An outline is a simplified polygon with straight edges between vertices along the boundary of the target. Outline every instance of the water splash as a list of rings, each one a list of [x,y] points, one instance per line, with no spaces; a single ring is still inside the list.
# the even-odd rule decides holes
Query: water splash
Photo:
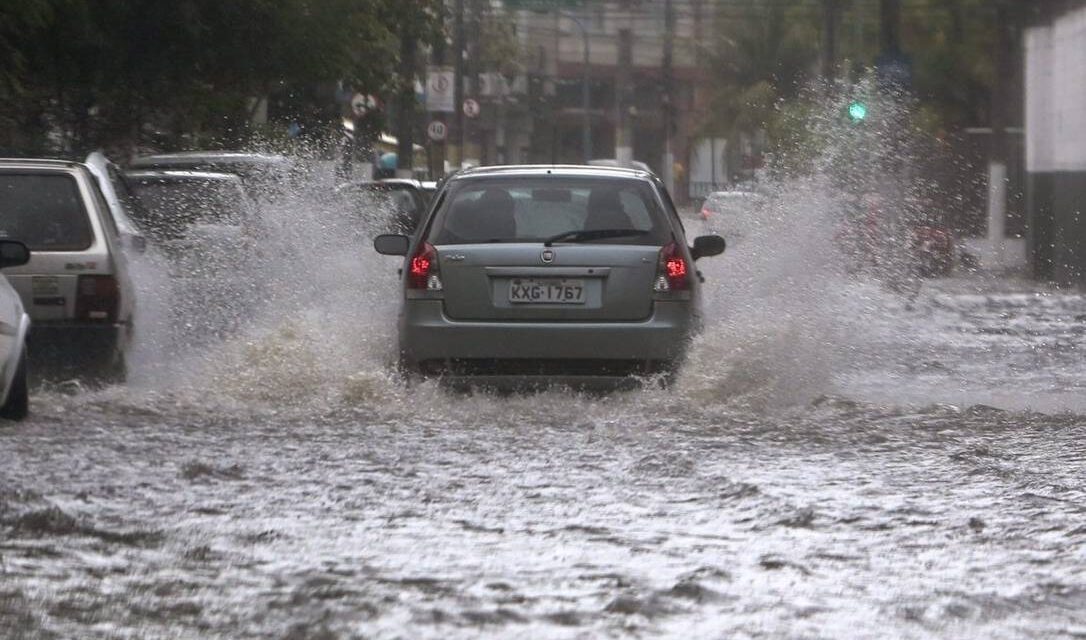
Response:
[[[802,406],[825,394],[866,394],[869,390],[855,382],[869,371],[907,371],[916,364],[939,359],[924,351],[941,338],[921,328],[936,297],[923,293],[908,251],[908,225],[921,218],[932,189],[912,169],[925,138],[907,125],[910,103],[879,95],[871,100],[870,122],[859,128],[841,117],[849,96],[868,88],[841,87],[808,95],[808,107],[793,124],[806,142],[780,148],[757,188],[768,199],[765,208],[752,215],[741,239],[732,238],[726,255],[697,263],[704,275],[705,330],[694,343],[676,388],[619,394],[621,401],[653,411],[676,400],[762,412]],[[135,261],[141,308],[133,366],[134,390],[252,406],[293,407],[303,411],[404,405],[419,418],[451,412],[456,405],[485,407],[484,414],[498,418],[522,400],[445,394],[430,385],[406,390],[393,371],[398,259],[376,255],[370,239],[383,230],[392,213],[377,203],[369,207],[347,206],[332,195],[334,173],[330,163],[309,162],[306,177],[295,190],[264,206],[267,233],[244,271],[235,274],[257,293],[243,309],[186,306],[176,281],[164,276],[161,259],[152,254]],[[877,195],[881,220],[873,244],[858,250],[849,240],[870,210],[872,193]],[[531,412],[562,403],[568,395],[558,391],[525,397]],[[223,328],[210,339],[195,317]],[[186,280],[186,288],[216,287],[216,281]],[[892,384],[906,386],[916,377],[898,376]],[[691,236],[701,222],[687,221]]]

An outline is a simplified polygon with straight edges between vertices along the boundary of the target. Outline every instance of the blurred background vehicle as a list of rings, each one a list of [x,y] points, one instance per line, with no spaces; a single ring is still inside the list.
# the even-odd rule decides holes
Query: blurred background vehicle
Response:
[[[408,179],[386,179],[379,181],[358,181],[345,183],[335,188],[334,193],[336,197],[346,202],[346,205],[358,215],[374,223],[376,228],[393,233],[413,234],[429,204],[429,198],[424,194],[417,181]]]
[[[428,180],[420,180],[405,178],[387,178],[379,180],[379,182],[389,184],[407,184],[417,189],[419,194],[422,198],[424,206],[428,207],[437,191],[438,185],[438,181]]]
[[[188,243],[220,237],[224,242],[243,244],[258,233],[259,217],[257,207],[248,195],[240,178],[235,174],[199,171],[127,171],[122,175],[137,203],[130,213],[151,240],[162,247],[167,254],[178,258],[189,249]]]
[[[26,342],[30,324],[30,320],[18,295],[4,276],[0,274],[0,364],[0,417],[13,420],[20,420],[26,417],[29,411],[29,396],[27,354]],[[0,240],[0,269],[24,265],[30,260],[30,252],[26,245],[16,240]]]
[[[100,376],[110,380],[123,380],[126,374],[126,355],[132,337],[135,296],[117,226],[95,178],[86,164],[56,160],[0,159],[0,238],[20,239],[33,252],[25,265],[11,267],[5,274],[20,297],[33,323],[30,339],[32,358],[63,374]]]
[[[149,155],[135,158],[127,165],[130,170],[191,171],[228,173],[237,175],[252,198],[259,201],[274,199],[289,191],[297,177],[298,167],[293,160],[285,156],[269,154],[225,151],[190,151],[184,152]]]
[[[959,248],[953,231],[940,214],[920,205],[906,207],[875,192],[860,194],[848,209],[835,236],[839,250],[845,255],[847,269],[852,273],[868,273],[900,290],[900,283],[925,278],[949,276],[958,262],[965,260],[965,253]],[[919,283],[911,282],[909,290],[914,292]]]
[[[710,228],[724,236],[730,242],[735,243],[751,233],[765,212],[768,202],[766,196],[750,191],[719,191],[710,193],[706,198],[699,211],[699,216]]]
[[[956,245],[952,231],[948,226],[934,223],[913,224],[912,251],[916,259],[917,271],[921,277],[938,277],[950,275],[955,264]]]
[[[208,338],[229,333],[251,312],[265,283],[252,277],[256,263],[264,257],[266,232],[259,210],[246,191],[239,176],[233,174],[196,171],[125,171],[124,180],[134,197],[135,204],[130,212],[150,241],[165,257],[170,276],[171,302],[175,310],[173,321],[183,323],[187,329],[185,334]]]

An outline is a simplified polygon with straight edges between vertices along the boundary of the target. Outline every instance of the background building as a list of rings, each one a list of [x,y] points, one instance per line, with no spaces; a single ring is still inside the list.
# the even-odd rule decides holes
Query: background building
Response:
[[[615,159],[643,161],[673,186],[672,193],[687,194],[688,170],[696,129],[708,100],[703,94],[707,78],[697,63],[699,47],[704,47],[702,28],[710,22],[710,3],[697,0],[642,2],[627,0],[608,0],[589,3],[505,2],[509,17],[514,21],[523,74],[507,82],[504,97],[482,97],[492,106],[469,124],[469,137],[479,144],[480,162],[580,163],[587,159]],[[482,96],[482,88],[493,82],[480,82],[475,92]]]
[[[1029,253],[1031,267],[1035,276],[1064,284],[1086,285],[1086,132],[1086,2],[1052,1],[1041,8],[1025,35],[1026,164],[1028,173]]]

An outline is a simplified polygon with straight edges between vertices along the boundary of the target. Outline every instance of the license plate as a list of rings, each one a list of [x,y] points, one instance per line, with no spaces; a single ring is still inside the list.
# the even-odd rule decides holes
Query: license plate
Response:
[[[511,303],[544,304],[583,304],[585,300],[585,292],[584,281],[579,279],[542,279],[519,278],[510,280],[509,299]]]

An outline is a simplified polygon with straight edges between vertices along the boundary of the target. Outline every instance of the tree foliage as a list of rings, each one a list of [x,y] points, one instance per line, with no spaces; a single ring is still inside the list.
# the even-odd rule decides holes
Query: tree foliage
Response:
[[[818,49],[817,23],[812,20],[809,11],[779,3],[752,3],[752,12],[743,17],[724,13],[717,21],[716,38],[705,59],[714,73],[711,118],[706,127],[719,135],[753,131],[766,128],[774,116],[774,106],[779,100],[794,97],[814,70]]]
[[[79,153],[101,145],[130,148],[151,143],[178,147],[193,133],[233,143],[246,134],[254,99],[279,91],[302,92],[311,87],[345,85],[378,94],[394,81],[400,29],[411,25],[421,38],[434,37],[440,17],[440,0],[84,0],[21,0],[0,6],[0,146],[10,152]]]
[[[713,74],[712,105],[704,129],[719,136],[762,129],[794,134],[782,118],[794,123],[797,110],[817,108],[816,104],[782,106],[782,102],[809,102],[802,89],[817,77],[822,40],[822,13],[817,4],[774,0],[748,0],[745,13],[729,12],[719,19],[706,61]],[[916,123],[933,134],[988,124],[992,86],[1006,78],[996,78],[992,55],[997,29],[1007,27],[998,23],[996,5],[1016,6],[1017,0],[901,0],[901,47],[911,60],[912,89],[917,101]],[[879,3],[856,0],[839,0],[840,13],[837,32],[838,78],[853,84],[869,74],[881,50]]]

